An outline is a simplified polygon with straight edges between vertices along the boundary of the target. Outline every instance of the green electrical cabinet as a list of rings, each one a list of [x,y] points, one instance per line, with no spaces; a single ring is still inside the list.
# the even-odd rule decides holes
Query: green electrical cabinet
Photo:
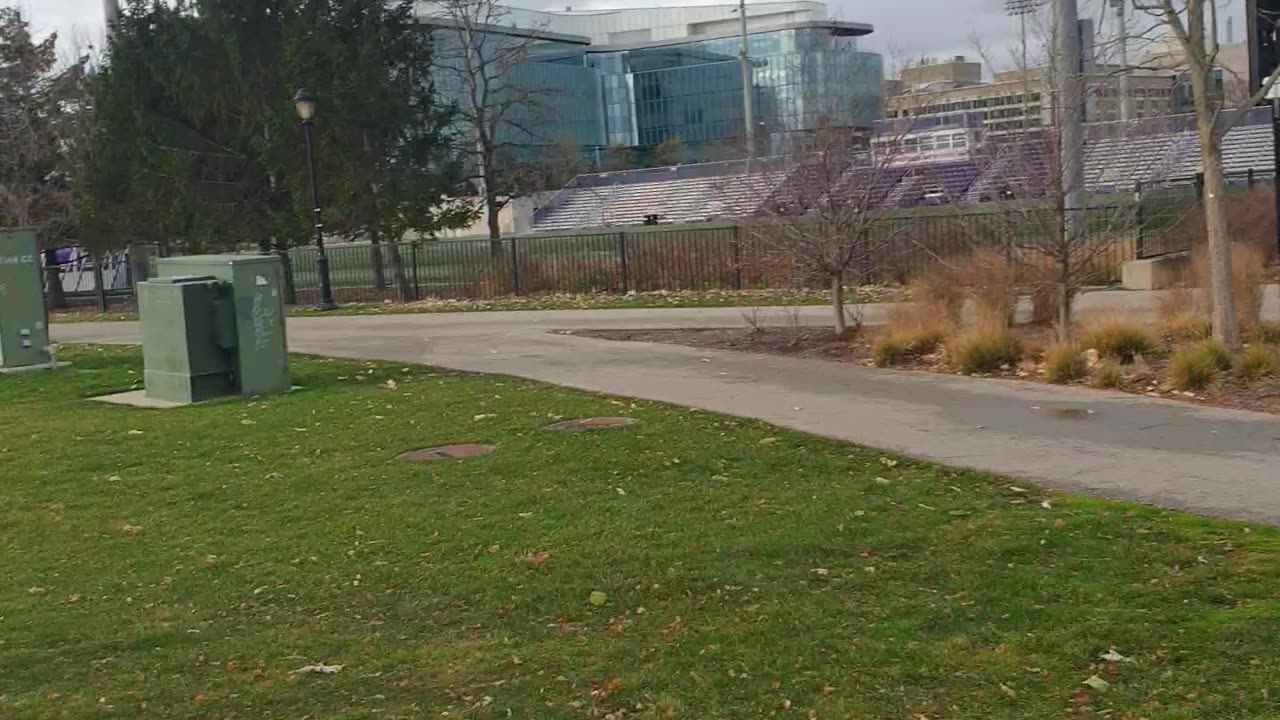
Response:
[[[155,279],[137,284],[137,293],[142,322],[145,388],[148,397],[179,403],[193,403],[234,393],[234,382],[236,338],[230,284],[211,277],[173,277]]]
[[[249,397],[290,391],[280,258],[272,256],[210,255],[159,259],[156,279],[139,284],[139,305],[143,330],[147,396],[179,402],[197,402],[217,394],[238,393]],[[226,383],[213,379],[220,375]]]
[[[30,230],[0,231],[0,370],[13,370],[44,366],[49,366],[52,362],[48,332],[48,316],[43,293],[43,281],[35,232]]]

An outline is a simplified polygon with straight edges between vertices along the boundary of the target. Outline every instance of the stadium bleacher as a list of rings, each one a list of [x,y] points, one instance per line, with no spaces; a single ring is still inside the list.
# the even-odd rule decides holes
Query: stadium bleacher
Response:
[[[831,162],[791,167],[781,158],[758,159],[749,175],[743,160],[578,176],[534,214],[532,225],[535,232],[642,224],[648,220],[668,224],[744,217],[765,212],[800,212],[833,199],[858,199],[877,207],[909,207],[924,204],[974,203],[1009,197],[1034,197],[1044,195],[1052,156],[1043,138],[976,147],[970,159],[903,163],[874,169],[865,157],[852,158],[834,181]],[[1187,115],[1127,123],[1101,123],[1087,127],[1085,166],[1086,187],[1092,192],[1130,192],[1138,182],[1146,187],[1189,183],[1201,170],[1199,141]],[[1273,144],[1268,110],[1252,110],[1223,139],[1224,171],[1228,177],[1242,177],[1251,172],[1259,179],[1274,177]]]

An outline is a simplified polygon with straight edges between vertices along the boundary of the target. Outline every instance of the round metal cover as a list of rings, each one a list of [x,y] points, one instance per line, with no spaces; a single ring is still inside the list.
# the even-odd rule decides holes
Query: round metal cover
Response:
[[[609,429],[625,427],[637,423],[636,419],[621,417],[599,417],[597,418],[587,418],[567,421],[547,426],[546,430],[562,432],[579,432],[604,429]]]
[[[399,455],[398,460],[419,462],[461,459],[487,454],[496,450],[494,446],[471,444],[462,444],[423,449],[409,452]]]

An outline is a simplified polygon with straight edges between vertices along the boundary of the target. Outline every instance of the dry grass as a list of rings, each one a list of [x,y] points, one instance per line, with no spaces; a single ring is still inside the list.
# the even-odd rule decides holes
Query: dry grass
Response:
[[[944,316],[953,324],[960,324],[966,298],[965,289],[962,285],[955,270],[942,264],[934,264],[915,277],[910,284],[909,289],[912,300],[928,306]]]
[[[1137,355],[1149,353],[1156,347],[1156,340],[1152,333],[1142,324],[1118,314],[1108,314],[1092,319],[1084,324],[1079,335],[1080,344],[1085,348],[1096,349],[1102,357],[1115,359],[1123,363],[1132,362]]]
[[[952,333],[955,326],[948,317],[929,304],[914,303],[895,307],[889,314],[887,332],[873,343],[872,350],[873,360],[877,366],[886,367],[909,357],[918,357],[935,351]]]
[[[956,370],[964,374],[993,373],[1005,366],[1016,364],[1022,355],[1022,346],[1018,338],[1006,328],[994,323],[988,323],[971,329],[956,337],[947,347],[948,358]]]
[[[1253,243],[1237,242],[1231,245],[1231,261],[1232,271],[1231,288],[1238,324],[1246,330],[1259,324],[1263,296],[1262,292],[1266,266],[1270,258],[1271,250]],[[1207,246],[1202,244],[1193,250],[1191,274],[1196,286],[1207,289],[1211,287],[1211,274]]]
[[[1044,353],[1044,368],[1045,378],[1049,383],[1064,384],[1083,378],[1088,372],[1087,364],[1078,345],[1054,343],[1047,348]]]
[[[1176,351],[1171,359],[1168,369],[1168,382],[1175,390],[1190,391],[1202,390],[1216,382],[1220,369],[1219,360],[1211,350],[1207,350],[1203,345],[1182,348]]]
[[[1250,342],[1261,344],[1269,344],[1273,345],[1280,344],[1280,323],[1262,322],[1250,329],[1248,335]]]
[[[1196,344],[1192,347],[1203,353],[1211,359],[1219,370],[1224,371],[1230,370],[1233,366],[1234,362],[1231,352],[1220,341],[1209,339]]]
[[[1168,317],[1162,320],[1160,327],[1160,334],[1168,341],[1175,344],[1198,341],[1210,338],[1212,331],[1212,322],[1205,314],[1193,311]]]
[[[995,325],[1007,327],[1012,323],[1017,293],[1016,275],[1007,259],[997,251],[987,249],[974,252],[971,256],[956,266],[955,274],[960,284],[970,289],[974,302],[977,326],[984,327]]]
[[[1113,358],[1105,358],[1093,370],[1090,376],[1090,383],[1093,387],[1105,389],[1114,389],[1119,387],[1123,380],[1123,371],[1119,362]]]
[[[1257,381],[1262,379],[1276,377],[1280,372],[1280,349],[1267,345],[1255,344],[1246,349],[1240,356],[1237,367],[1240,376],[1249,381]]]

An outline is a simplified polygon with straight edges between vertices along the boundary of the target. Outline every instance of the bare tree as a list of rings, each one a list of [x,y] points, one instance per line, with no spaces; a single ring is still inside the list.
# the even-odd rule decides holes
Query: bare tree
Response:
[[[1204,181],[1203,199],[1211,280],[1210,286],[1211,312],[1214,337],[1233,349],[1239,348],[1241,340],[1231,287],[1231,252],[1224,194],[1223,140],[1227,132],[1240,122],[1249,109],[1265,97],[1280,76],[1280,67],[1251,92],[1243,104],[1230,108],[1219,102],[1210,76],[1217,63],[1217,39],[1209,40],[1213,18],[1207,16],[1206,9],[1213,10],[1212,0],[1133,0],[1134,9],[1150,14],[1175,39],[1182,52],[1184,64],[1190,77],[1197,131],[1199,137]]]
[[[53,250],[71,232],[72,194],[70,179],[77,114],[83,111],[85,59],[77,57],[59,67],[56,34],[37,41],[20,9],[0,7],[0,227],[22,226],[35,228],[45,253],[51,304],[56,307],[66,304],[61,295],[61,283]]]
[[[509,9],[495,0],[442,0],[436,4],[431,22],[436,32],[435,61],[439,89],[456,103],[461,154],[470,159],[471,178],[479,184],[491,241],[501,239],[500,210],[521,191],[521,164],[535,147],[549,145],[542,128],[556,116],[549,88],[539,87],[533,73],[518,72],[542,39],[538,28],[517,28],[511,20]]]
[[[1084,148],[1064,145],[1056,98],[1043,79],[1057,76],[1056,27],[1037,14],[1031,16],[1033,52],[1046,63],[1040,69],[1019,65],[1023,78],[1036,74],[1042,102],[1050,102],[1054,122],[1038,128],[1025,117],[1023,127],[986,141],[981,151],[973,155],[978,177],[970,193],[984,204],[983,212],[960,224],[974,245],[995,245],[1004,251],[1017,276],[1030,283],[1037,311],[1050,310],[1053,317],[1037,318],[1055,323],[1059,342],[1070,341],[1074,299],[1082,288],[1099,274],[1100,265],[1113,248],[1126,241],[1134,243],[1146,220],[1131,192],[1139,182],[1149,182],[1159,169],[1151,166],[1111,168],[1105,165],[1084,180],[1091,186],[1106,188],[1109,195],[1089,201],[1073,201],[1064,169],[1067,152],[1075,152],[1077,165],[1084,166]],[[1137,123],[1117,122],[1095,127],[1095,142],[1110,147],[1128,143],[1138,130]],[[1095,75],[1087,92],[1115,85],[1111,71]],[[989,52],[975,40],[979,56],[991,65]],[[1118,106],[1127,99],[1118,96],[1113,100]],[[1024,116],[1031,105],[1024,99]],[[1127,72],[1122,65],[1115,72]]]
[[[879,208],[893,182],[904,128],[911,126],[909,121],[881,124],[882,130],[869,135],[846,128],[824,128],[813,134],[811,141],[797,146],[784,160],[788,175],[750,227],[750,232],[772,258],[793,267],[799,277],[823,277],[829,287],[835,334],[844,335],[849,329],[845,305],[845,285],[858,286],[871,277],[883,252],[906,227],[893,213]]]

